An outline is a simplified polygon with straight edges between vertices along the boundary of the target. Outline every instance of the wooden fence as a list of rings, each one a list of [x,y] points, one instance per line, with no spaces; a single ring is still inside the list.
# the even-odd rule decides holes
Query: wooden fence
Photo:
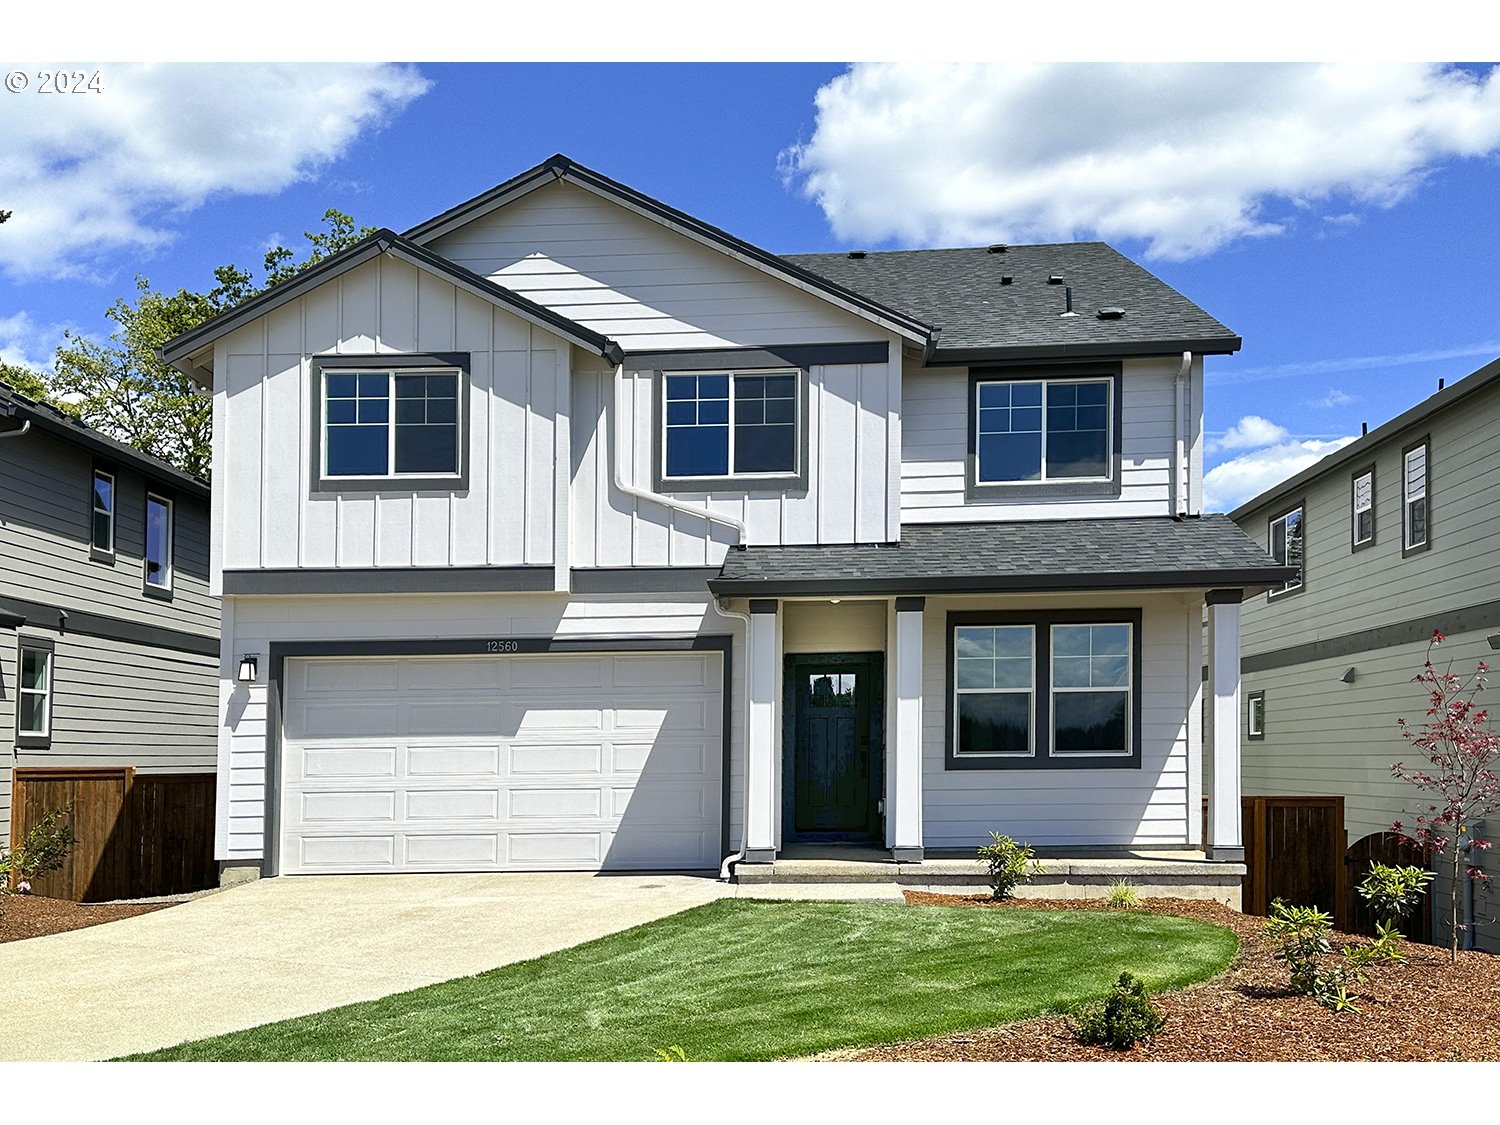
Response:
[[[1391,833],[1374,833],[1358,841],[1348,850],[1345,860],[1346,871],[1348,932],[1373,936],[1377,919],[1365,901],[1356,890],[1358,883],[1364,879],[1373,863],[1380,863],[1392,866],[1427,866],[1427,859],[1420,849]],[[1421,908],[1411,917],[1398,926],[1409,940],[1425,943],[1432,942],[1432,892],[1429,886],[1429,893],[1423,896]]]
[[[27,830],[49,811],[70,809],[69,820],[77,841],[61,870],[34,880],[33,894],[85,902],[185,893],[214,886],[218,869],[213,857],[213,831],[216,778],[213,774],[136,774],[132,767],[76,768],[21,767],[14,770],[12,793],[12,848],[21,841]]]
[[[1248,796],[1242,798],[1242,830],[1248,870],[1243,889],[1243,909],[1246,914],[1268,915],[1271,903],[1278,897],[1293,905],[1316,906],[1334,915],[1336,928],[1346,929],[1347,907],[1343,797],[1300,797]]]

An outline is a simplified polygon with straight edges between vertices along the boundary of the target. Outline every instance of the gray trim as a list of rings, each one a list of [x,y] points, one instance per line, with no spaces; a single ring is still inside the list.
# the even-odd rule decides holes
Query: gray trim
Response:
[[[1248,693],[1246,697],[1246,739],[1254,741],[1261,741],[1265,739],[1266,711],[1265,702],[1266,694],[1265,690],[1256,690]],[[1259,733],[1255,732],[1250,720],[1256,702],[1261,703],[1261,729]]]
[[[309,362],[310,470],[310,491],[314,494],[349,493],[399,493],[423,491],[466,493],[470,487],[471,438],[471,354],[464,352],[399,355],[372,353],[362,355],[312,356]],[[404,368],[453,369],[457,372],[459,424],[456,440],[459,470],[456,475],[422,476],[389,476],[377,478],[328,477],[324,475],[323,455],[324,431],[322,411],[325,372],[349,370],[398,372]],[[394,429],[396,422],[393,410],[390,424]]]
[[[1236,521],[1277,500],[1280,496],[1300,490],[1309,482],[1339,467],[1369,456],[1372,449],[1385,440],[1419,424],[1449,406],[1479,391],[1500,378],[1500,359],[1496,359],[1426,399],[1422,402],[1324,458],[1273,488],[1253,498],[1232,511],[1229,516]]]
[[[1439,611],[1417,618],[1251,655],[1242,655],[1241,673],[1260,672],[1324,660],[1345,657],[1374,650],[1427,641],[1437,629],[1449,637],[1500,626],[1500,600],[1455,609]]]
[[[1244,589],[1212,589],[1205,593],[1205,605],[1228,604],[1241,604],[1244,599]]]
[[[1376,463],[1372,461],[1363,467],[1351,470],[1349,478],[1350,484],[1349,516],[1350,520],[1350,539],[1351,553],[1374,547],[1378,540],[1378,526],[1376,517],[1378,509]],[[1354,509],[1355,483],[1358,478],[1369,474],[1371,485],[1371,535],[1367,541],[1357,542],[1355,538],[1357,531],[1357,516]]]
[[[538,592],[554,590],[556,570],[550,565],[501,567],[442,567],[312,568],[227,570],[222,574],[224,596],[246,595],[415,594],[444,593]]]
[[[702,349],[682,351],[645,351],[626,354],[623,364],[626,371],[646,371],[664,368],[682,370],[731,370],[748,367],[802,367],[888,363],[889,345],[883,342],[853,342],[846,343],[784,345],[768,345],[757,347]]]
[[[1266,549],[1273,559],[1271,529],[1271,525],[1294,512],[1300,512],[1300,529],[1302,545],[1302,562],[1297,568],[1298,585],[1294,588],[1280,589],[1274,586],[1267,590],[1267,601],[1279,601],[1302,593],[1307,587],[1308,536],[1307,527],[1307,509],[1305,496],[1277,509],[1276,514],[1268,515],[1266,523],[1267,528]]]
[[[924,859],[924,848],[920,846],[908,846],[906,847],[894,847],[890,849],[893,862],[902,863],[921,863]]]
[[[965,461],[965,495],[968,502],[1085,497],[1118,497],[1122,490],[1123,396],[1123,366],[1119,363],[971,368],[968,386],[967,421],[967,453]],[[1110,479],[1105,481],[1068,481],[980,483],[978,479],[977,428],[978,422],[977,397],[979,384],[996,382],[1069,380],[1106,377],[1111,380],[1112,409]]]
[[[1183,589],[1206,587],[1242,586],[1251,591],[1265,590],[1269,582],[1286,573],[1287,568],[1269,567],[1255,569],[1155,571],[1126,573],[941,576],[863,579],[805,577],[778,579],[711,580],[708,587],[717,596],[726,597],[762,595],[779,597],[854,594],[921,594],[934,597],[943,594]]]
[[[72,633],[198,655],[219,656],[219,634],[210,635],[190,633],[79,610],[67,609],[5,596],[0,603],[0,622],[12,617],[18,624],[30,622],[38,627],[51,629],[61,634]]]
[[[708,581],[719,573],[720,567],[637,567],[575,568],[571,570],[571,590],[578,594],[613,593],[668,593],[673,592],[706,593]]]
[[[776,599],[752,599],[749,603],[749,613],[753,615],[774,615],[779,612],[780,601]]]
[[[1241,349],[1243,341],[1239,336],[1187,339],[1157,340],[1111,343],[1038,345],[1019,345],[973,348],[936,349],[924,365],[930,367],[961,366],[1000,362],[1021,362],[1033,360],[1061,360],[1115,357],[1180,356],[1185,350],[1200,354],[1231,354]]]
[[[1432,471],[1433,452],[1430,431],[1402,447],[1399,465],[1402,528],[1401,553],[1403,558],[1430,550],[1433,536]],[[1420,545],[1407,547],[1406,457],[1412,450],[1425,446],[1424,481],[1424,499],[1426,506],[1426,524],[1424,540]]]
[[[666,407],[665,376],[692,373],[694,368],[654,370],[652,378],[652,474],[654,491],[661,494],[726,492],[807,493],[809,486],[810,435],[809,403],[810,399],[810,374],[807,368],[796,368],[797,384],[798,470],[792,473],[746,476],[730,475],[719,477],[669,478],[664,475],[664,455]],[[735,375],[789,373],[787,364],[779,364],[767,369],[740,367],[725,370],[731,381],[730,428],[734,427],[732,386]]]
[[[17,656],[14,717],[15,715],[13,746],[18,749],[50,749],[55,726],[57,674],[56,647],[54,639],[17,631]],[[21,654],[27,649],[45,651],[50,655],[47,665],[46,716],[46,734],[23,733],[20,729]]]
[[[949,611],[945,623],[945,719],[944,770],[1067,769],[1140,769],[1141,761],[1143,672],[1142,651],[1142,610],[1138,607],[1121,608],[984,611]],[[1051,755],[1052,691],[1050,661],[1050,625],[1071,623],[1129,623],[1132,627],[1132,663],[1130,697],[1131,719],[1131,754],[1118,756]],[[1025,757],[971,757],[956,755],[955,708],[955,630],[961,625],[1001,625],[1024,624],[1035,626],[1034,684],[1032,716],[1035,754]]]
[[[773,847],[763,849],[744,849],[743,858],[740,862],[746,864],[769,864],[775,862],[777,852]]]
[[[909,612],[921,612],[925,610],[926,597],[922,596],[900,596],[895,599],[895,609],[896,613]]]
[[[267,718],[265,734],[265,780],[262,875],[275,876],[280,870],[279,838],[282,710],[282,688],[285,660],[309,657],[372,656],[493,656],[490,638],[452,639],[270,642],[267,654]],[[721,762],[720,855],[729,854],[732,770],[733,636],[726,634],[706,634],[687,637],[577,638],[537,637],[505,638],[517,646],[507,654],[566,653],[671,652],[707,651],[720,653],[722,668],[721,697]]]

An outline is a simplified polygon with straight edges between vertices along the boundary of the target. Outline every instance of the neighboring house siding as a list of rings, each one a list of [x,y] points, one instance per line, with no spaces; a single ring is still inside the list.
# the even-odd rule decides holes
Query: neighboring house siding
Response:
[[[222,526],[225,569],[420,566],[546,565],[555,559],[557,496],[554,464],[566,451],[570,347],[566,342],[403,262],[383,256],[233,332],[217,345],[215,365],[219,374],[215,492],[220,508],[235,508]],[[308,358],[320,354],[468,352],[470,360],[468,491],[417,491],[393,481],[388,492],[313,491],[310,411],[314,387]]]
[[[923,369],[908,361],[902,384],[901,516],[905,522],[921,522],[1155,516],[1172,514],[1172,467],[1175,450],[1175,378],[1181,365],[1180,357],[1125,360],[1122,375],[1120,495],[1116,497],[1049,498],[1031,503],[1019,498],[1002,502],[970,501],[965,495],[972,386],[968,368]],[[1202,358],[1193,359],[1188,404],[1192,511],[1197,511],[1201,493],[1201,410]]]
[[[870,324],[823,301],[572,184],[554,182],[433,242],[430,249],[454,262],[518,292],[621,343],[628,351],[844,341],[869,338]]]
[[[923,767],[923,820],[925,845],[930,848],[971,848],[986,842],[994,830],[1038,846],[1081,845],[1181,846],[1198,843],[1201,789],[1193,779],[1199,767],[1190,749],[1198,742],[1188,725],[1199,702],[1199,602],[1174,595],[1145,596],[1124,594],[1113,597],[1066,597],[1020,600],[927,598],[924,626]],[[1142,609],[1141,768],[953,770],[945,767],[947,668],[947,612],[964,610],[1084,608],[1117,609],[1138,607]]]

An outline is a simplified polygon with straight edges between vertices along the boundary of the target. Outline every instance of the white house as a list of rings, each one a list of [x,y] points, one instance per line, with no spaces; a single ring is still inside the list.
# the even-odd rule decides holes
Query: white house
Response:
[[[1104,243],[778,257],[559,156],[400,235],[386,230],[166,345],[164,356],[214,390],[212,587],[224,597],[217,851],[224,864],[268,873],[580,869],[715,869],[728,854],[762,864],[793,844],[874,844],[909,862],[939,849],[971,849],[996,829],[1043,847],[1172,848],[1239,860],[1239,602],[1290,575],[1225,517],[1201,516],[1203,357],[1237,350],[1235,334]],[[1207,603],[1216,765],[1209,841],[1202,841],[1201,616]]]

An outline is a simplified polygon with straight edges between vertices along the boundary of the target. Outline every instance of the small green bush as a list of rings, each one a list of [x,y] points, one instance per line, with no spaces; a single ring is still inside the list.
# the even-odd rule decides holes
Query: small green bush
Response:
[[[999,833],[991,832],[992,843],[978,848],[978,857],[986,863],[994,900],[1000,900],[1010,897],[1015,887],[1028,880],[1040,870],[1040,864],[1036,859],[1033,849]]]
[[[1121,878],[1111,882],[1108,900],[1109,907],[1125,909],[1134,908],[1140,906],[1140,897],[1134,885],[1126,878]]]
[[[1364,981],[1363,966],[1371,957],[1357,949],[1345,946],[1343,965],[1331,965],[1324,959],[1334,951],[1328,936],[1332,929],[1332,916],[1314,907],[1292,906],[1277,898],[1272,904],[1270,916],[1265,924],[1265,934],[1281,944],[1274,957],[1288,965],[1291,986],[1295,991],[1310,996],[1320,1004],[1337,1012],[1360,1011],[1350,996],[1350,991]]]
[[[48,811],[27,831],[21,842],[6,854],[0,854],[0,895],[10,892],[13,877],[17,893],[29,893],[32,880],[61,868],[68,854],[77,843],[69,823],[71,808]]]
[[[1357,885],[1358,892],[1367,902],[1379,921],[1400,934],[1396,926],[1418,908],[1430,884],[1435,877],[1434,873],[1415,866],[1395,867],[1374,863],[1365,879]]]
[[[1079,1009],[1072,1019],[1072,1032],[1081,1043],[1127,1050],[1142,1042],[1148,1042],[1161,1032],[1166,1023],[1165,1018],[1151,1001],[1144,984],[1127,972],[1123,972],[1109,995],[1101,1002]]]

